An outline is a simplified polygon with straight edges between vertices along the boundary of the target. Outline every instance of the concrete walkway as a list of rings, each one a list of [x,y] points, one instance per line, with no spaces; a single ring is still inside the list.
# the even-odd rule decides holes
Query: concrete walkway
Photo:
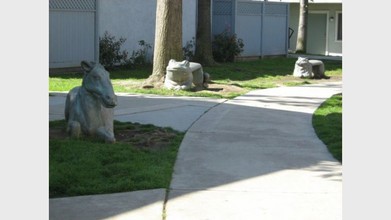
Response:
[[[341,83],[328,84],[288,87],[253,91],[247,94],[226,102],[212,109],[193,125],[188,131],[183,141],[178,155],[166,209],[167,220],[188,220],[213,219],[234,220],[243,219],[282,220],[342,220],[342,166],[330,154],[325,146],[317,137],[312,126],[312,114],[321,103],[332,95],[341,92]]]
[[[193,97],[172,97],[153,95],[132,95],[121,93],[116,93],[118,100],[118,104],[114,110],[114,120],[125,122],[136,122],[144,124],[151,124],[162,127],[171,127],[179,131],[185,131],[202,115],[211,108],[220,103],[226,101],[225,99],[216,99]],[[67,93],[51,93],[49,100],[49,120],[55,120],[64,119],[64,112],[65,100]]]
[[[122,220],[162,220],[164,203],[166,198],[166,189],[153,189],[140,191],[102,195],[79,196],[73,197],[49,199],[49,219],[54,220],[95,220],[99,219]],[[171,127],[179,131],[187,131],[206,111],[227,100],[223,99],[214,99],[191,97],[170,97],[151,95],[132,95],[117,93],[119,105],[115,107],[114,116],[114,120],[136,122],[144,124],[152,124],[163,127]],[[64,119],[64,110],[66,93],[51,93],[49,97],[49,121]]]
[[[179,151],[170,188],[167,197],[164,189],[151,190],[105,195],[54,199],[50,199],[50,219],[162,219],[162,215],[165,198],[167,198],[165,209],[166,220],[196,220],[209,219],[214,220],[259,219],[282,220],[342,220],[342,165],[331,156],[326,147],[317,137],[312,126],[312,114],[321,103],[334,94],[342,92],[342,82],[292,87],[284,87],[253,91],[230,101],[199,98],[179,98],[152,96],[120,96],[119,105],[115,112],[115,119],[168,126],[187,131]],[[61,99],[65,95],[58,94],[50,97],[50,120],[62,118]]]

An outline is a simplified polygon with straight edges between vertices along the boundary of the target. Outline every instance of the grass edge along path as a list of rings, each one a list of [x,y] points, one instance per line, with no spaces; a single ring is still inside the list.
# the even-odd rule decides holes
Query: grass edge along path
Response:
[[[326,145],[329,151],[333,156],[337,160],[342,163],[342,93],[334,95],[321,104],[318,108],[314,113],[312,119],[312,123],[315,131],[320,140]]]

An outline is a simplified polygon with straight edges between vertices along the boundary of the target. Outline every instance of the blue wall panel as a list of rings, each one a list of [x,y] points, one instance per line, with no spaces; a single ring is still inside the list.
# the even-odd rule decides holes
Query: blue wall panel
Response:
[[[226,27],[234,27],[233,32],[237,34],[237,37],[242,39],[244,44],[244,50],[241,55],[242,57],[251,56],[286,55],[288,52],[288,28],[289,4],[285,3],[276,3],[256,1],[214,0],[212,6],[213,13],[212,22],[212,33],[215,34],[221,33]],[[231,15],[230,11],[234,11]]]
[[[263,37],[262,45],[263,45],[262,49],[263,49],[262,53],[265,55],[279,55],[287,53],[287,39],[288,35],[287,30],[286,17],[278,16],[271,16],[268,15],[264,16]]]
[[[212,3],[212,35],[216,35],[226,31],[233,33],[235,29],[234,24],[234,17],[235,7],[234,0],[214,0]]]

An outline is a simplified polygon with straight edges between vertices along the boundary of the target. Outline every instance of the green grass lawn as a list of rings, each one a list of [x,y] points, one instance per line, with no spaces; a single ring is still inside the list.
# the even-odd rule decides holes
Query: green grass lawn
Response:
[[[135,123],[122,123],[115,120],[114,127],[117,140],[121,139],[114,144],[107,144],[101,141],[85,137],[77,140],[64,137],[65,131],[65,120],[49,122],[50,133],[49,138],[49,198],[122,192],[140,190],[162,188],[168,188],[170,183],[177,152],[184,135],[169,128],[159,128],[152,125],[143,125]]]
[[[315,112],[313,116],[313,126],[318,136],[327,146],[330,152],[338,161],[342,162],[342,94],[337,94],[326,100]]]
[[[169,187],[173,168],[179,146],[185,134],[166,128],[161,128],[150,125],[143,125],[131,123],[123,123],[115,121],[114,126],[117,142],[113,144],[108,144],[89,138],[82,138],[78,140],[70,139],[61,135],[65,134],[65,120],[49,122],[49,129],[54,132],[49,134],[49,194],[50,198],[120,192]],[[282,86],[291,86],[315,83],[319,83],[319,80],[294,78],[292,74],[296,58],[271,58],[252,61],[245,61],[222,64],[212,67],[204,67],[204,71],[210,74],[215,88],[221,86],[235,86],[241,90],[224,92],[211,90],[195,91],[174,91],[163,89],[141,89],[140,85],[151,74],[152,66],[141,67],[134,69],[119,69],[110,71],[115,92],[122,92],[136,94],[149,94],[227,98],[233,98],[254,89],[261,89]],[[313,117],[313,125],[319,138],[329,147],[331,153],[342,162],[342,96],[336,96],[323,104],[315,113]],[[82,73],[66,73],[49,76],[49,90],[67,92],[74,87],[81,85]],[[326,75],[338,80],[342,79],[342,61],[325,61]]]
[[[304,79],[296,78],[292,76],[296,58],[267,58],[250,61],[240,61],[233,63],[226,63],[211,67],[203,67],[204,72],[208,72],[211,76],[213,89],[198,91],[175,91],[164,89],[142,89],[141,84],[152,73],[152,66],[139,67],[134,69],[118,69],[109,71],[111,79],[115,92],[121,92],[135,94],[154,94],[176,96],[191,96],[221,98],[233,98],[248,92],[254,89],[262,89],[280,86],[292,86],[305,84],[318,83],[320,80],[312,79]],[[82,77],[82,73],[67,73],[53,75],[49,77],[49,91],[68,91],[74,87],[81,85]],[[341,79],[342,73],[342,61],[324,61],[327,76],[331,76],[330,80],[337,79]],[[228,86],[234,86],[237,90],[218,90],[220,85],[222,88]]]

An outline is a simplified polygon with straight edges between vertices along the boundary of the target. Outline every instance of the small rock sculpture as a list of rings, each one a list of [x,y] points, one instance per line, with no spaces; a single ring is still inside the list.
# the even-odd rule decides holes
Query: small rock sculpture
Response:
[[[164,83],[165,87],[169,89],[180,90],[190,90],[193,84],[195,85],[196,89],[200,89],[207,88],[207,83],[210,78],[209,74],[203,72],[201,64],[187,61],[188,60],[178,61],[171,59],[166,69],[166,75]]]
[[[306,78],[312,78],[319,79],[324,78],[326,79],[331,78],[325,75],[325,70],[323,62],[319,60],[309,60],[308,58],[304,57],[298,57],[297,61],[295,62],[295,66],[293,76],[297,77]]]
[[[111,81],[109,77],[109,72],[106,71],[103,66],[98,63],[92,62],[82,61],[81,66],[84,72],[84,76],[82,81],[82,85],[71,89],[67,95],[65,106],[65,118],[67,122],[67,133],[73,138],[78,138],[83,134],[89,136],[96,136],[104,140],[108,143],[115,143],[115,138],[113,128],[113,118],[114,112],[113,108],[117,105],[117,96],[115,95]]]

